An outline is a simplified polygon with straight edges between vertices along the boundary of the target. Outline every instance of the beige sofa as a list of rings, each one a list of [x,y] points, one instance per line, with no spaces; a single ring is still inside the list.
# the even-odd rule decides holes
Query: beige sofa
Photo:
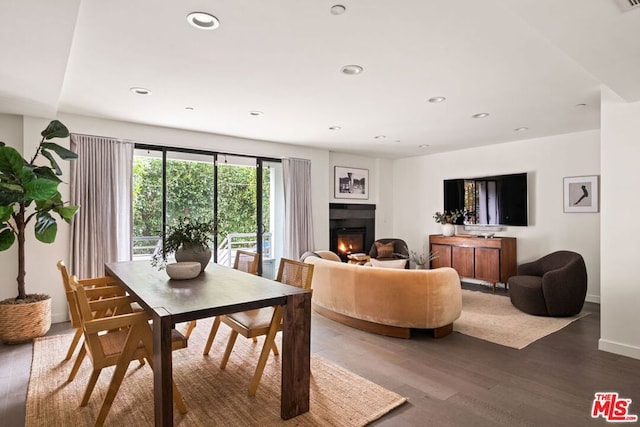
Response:
[[[308,256],[303,261],[314,264],[312,306],[315,311],[329,318],[363,330],[389,336],[409,338],[411,329],[432,329],[436,337],[447,335],[453,330],[453,322],[460,317],[462,303],[460,279],[456,271],[451,268],[440,268],[432,270],[413,270],[370,267],[344,263],[312,256]]]

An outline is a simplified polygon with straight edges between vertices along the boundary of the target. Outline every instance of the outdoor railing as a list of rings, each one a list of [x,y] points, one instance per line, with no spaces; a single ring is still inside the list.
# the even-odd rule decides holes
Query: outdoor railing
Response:
[[[218,256],[217,259],[218,264],[232,266],[235,258],[235,254],[238,249],[245,249],[253,251],[257,251],[257,242],[256,233],[229,233],[218,246],[217,251]],[[133,238],[133,259],[149,259],[160,246],[161,236],[137,236]],[[271,233],[265,233],[263,236],[263,260],[271,259]]]

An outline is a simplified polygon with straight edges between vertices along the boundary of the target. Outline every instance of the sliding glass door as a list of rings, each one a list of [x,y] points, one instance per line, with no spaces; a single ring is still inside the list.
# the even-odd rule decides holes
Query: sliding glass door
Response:
[[[134,219],[133,236],[134,258],[148,258],[162,246],[162,237],[168,228],[185,219],[204,221],[215,221],[216,230],[213,261],[231,267],[238,249],[243,249],[260,252],[262,261],[259,270],[264,276],[274,278],[282,250],[282,225],[284,214],[281,165],[279,161],[251,157],[144,146],[136,150],[134,158],[134,190],[133,199]]]

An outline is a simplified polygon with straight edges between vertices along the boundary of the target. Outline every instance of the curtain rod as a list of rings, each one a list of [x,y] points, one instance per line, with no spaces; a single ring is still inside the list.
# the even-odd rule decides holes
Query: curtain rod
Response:
[[[101,135],[94,135],[81,133],[71,132],[70,135],[85,136],[98,138],[102,138],[111,139],[124,142],[132,143],[136,143],[137,142],[132,140],[121,138],[117,138]]]
[[[135,149],[152,150],[160,151],[165,150],[169,151],[190,153],[207,155],[211,154],[212,155],[216,154],[219,156],[229,155],[230,156],[246,157],[260,159],[264,161],[281,162],[282,158],[277,158],[261,156],[217,151],[212,151],[194,148],[178,147],[174,147],[162,145],[158,145],[126,139],[116,138],[105,136],[71,132],[70,135],[77,135],[100,138],[107,138],[135,144]],[[307,159],[299,159],[302,160],[309,160]]]

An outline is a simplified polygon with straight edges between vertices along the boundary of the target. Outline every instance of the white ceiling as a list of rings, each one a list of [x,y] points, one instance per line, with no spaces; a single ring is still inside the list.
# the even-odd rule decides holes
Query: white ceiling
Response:
[[[640,101],[640,7],[624,14],[614,0],[400,0],[396,1],[364,0],[228,0],[214,1],[192,0],[0,0],[0,49],[3,59],[0,69],[0,113],[52,117],[61,112],[309,146],[376,157],[403,157],[599,128],[599,86],[606,85],[628,102]],[[213,13],[222,23],[216,31],[200,31],[187,24],[186,15],[194,10]],[[342,65],[360,64],[365,70],[356,76],[340,73]],[[149,96],[134,95],[129,89],[137,85],[152,90]],[[329,8],[336,3],[346,6],[344,15],[332,15]],[[446,96],[445,103],[428,103],[429,97]],[[473,113],[491,113],[486,119],[472,119]],[[251,117],[250,110],[264,111],[264,116]],[[518,127],[528,127],[528,131],[514,132]]]

